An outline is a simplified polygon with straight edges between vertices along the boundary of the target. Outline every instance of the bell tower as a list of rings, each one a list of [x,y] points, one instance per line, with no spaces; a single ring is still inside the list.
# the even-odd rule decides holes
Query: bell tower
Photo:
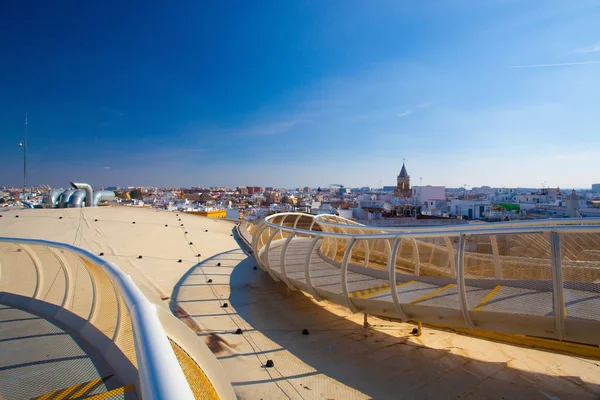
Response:
[[[397,178],[397,187],[395,191],[395,196],[402,198],[408,198],[412,196],[410,184],[410,177],[407,172],[404,161],[403,159],[403,164],[400,172]]]

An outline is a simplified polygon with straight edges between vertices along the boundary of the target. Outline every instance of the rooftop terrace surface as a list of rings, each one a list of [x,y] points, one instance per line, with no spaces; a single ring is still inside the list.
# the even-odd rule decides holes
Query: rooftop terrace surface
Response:
[[[360,398],[392,399],[405,398],[598,398],[600,394],[600,361],[488,341],[441,330],[425,328],[421,337],[408,334],[414,326],[369,318],[372,328],[363,329],[363,314],[352,314],[342,307],[325,302],[318,303],[303,293],[289,291],[283,283],[275,283],[264,271],[252,269],[256,264],[232,234],[233,223],[179,213],[121,207],[100,207],[83,209],[37,210],[13,210],[0,212],[0,235],[61,241],[100,253],[164,299],[192,327],[205,341],[222,364],[239,398],[257,399]],[[274,368],[264,368],[267,360],[274,361]],[[305,327],[311,335],[300,334]],[[240,335],[234,333],[239,327],[244,332]]]

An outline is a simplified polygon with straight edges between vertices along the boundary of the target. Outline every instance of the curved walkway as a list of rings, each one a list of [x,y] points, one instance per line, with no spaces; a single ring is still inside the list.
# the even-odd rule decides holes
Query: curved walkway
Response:
[[[241,249],[223,252],[192,267],[175,288],[171,306],[180,308],[180,315],[188,315],[188,321],[211,348],[225,369],[239,398],[290,399],[336,399],[487,398],[548,399],[548,395],[563,398],[573,397],[590,398],[600,395],[600,378],[596,372],[595,362],[561,354],[556,354],[489,341],[425,327],[420,337],[409,334],[415,325],[385,321],[369,316],[370,328],[363,328],[363,314],[353,314],[343,307],[326,301],[318,302],[299,291],[290,291],[282,282],[276,283],[260,269],[255,270],[256,261]],[[274,361],[274,368],[264,368],[268,359]],[[308,329],[310,335],[301,335],[304,328]],[[236,334],[238,328],[242,329],[242,335]]]
[[[123,386],[114,375],[114,371],[91,349],[79,342],[71,335],[45,319],[25,311],[5,305],[0,304],[0,385],[0,398],[17,400],[42,396],[64,398],[74,398],[91,396],[117,389]],[[123,398],[130,399],[136,398],[134,389],[123,389]]]
[[[464,287],[471,317],[478,328],[508,333],[519,333],[550,337],[555,336],[552,282],[543,281],[508,280],[468,279]],[[310,262],[311,285],[319,296],[342,305],[348,305],[345,297],[341,269],[319,253],[320,241],[313,247],[311,238],[294,238],[289,242],[285,255],[285,272],[282,268],[281,254],[286,240],[273,241],[268,252],[261,251],[260,256],[263,263],[280,279],[305,292],[311,291],[306,279],[306,256],[312,250]],[[397,297],[409,320],[426,322],[445,326],[464,327],[459,290],[455,279],[397,274]],[[347,273],[347,288],[350,300],[349,306],[367,313],[406,320],[396,311],[386,271],[379,271],[352,265]],[[563,289],[565,298],[566,326],[571,338],[580,338],[582,342],[593,343],[599,339],[593,332],[600,327],[600,284],[589,283]]]

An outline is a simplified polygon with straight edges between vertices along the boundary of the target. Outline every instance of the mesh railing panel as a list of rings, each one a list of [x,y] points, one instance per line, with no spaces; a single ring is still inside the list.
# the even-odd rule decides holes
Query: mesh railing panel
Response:
[[[61,305],[67,296],[67,277],[65,269],[57,255],[52,252],[48,247],[39,245],[32,245],[31,247],[43,266],[43,273],[42,286],[38,296],[40,300],[57,305]]]
[[[600,321],[600,237],[600,233],[583,233],[579,234],[560,234],[560,241],[561,262],[565,309],[565,317],[570,320],[579,319],[585,320]]]
[[[92,263],[67,250],[36,244],[24,244],[0,243],[0,291],[33,298],[52,304],[60,306],[83,319],[88,320],[118,346],[134,365],[137,365],[131,320],[125,305],[114,285],[103,270]],[[38,284],[38,294],[34,296]],[[35,262],[38,264],[39,272],[36,267]]]
[[[31,257],[23,249],[20,245],[8,243],[0,243],[0,291],[5,291],[28,297],[32,297],[36,290],[36,285],[38,281],[38,277],[35,265]]]
[[[173,340],[169,339],[171,345],[179,363],[191,388],[196,399],[220,399],[214,387],[204,372],[192,358],[176,343]]]

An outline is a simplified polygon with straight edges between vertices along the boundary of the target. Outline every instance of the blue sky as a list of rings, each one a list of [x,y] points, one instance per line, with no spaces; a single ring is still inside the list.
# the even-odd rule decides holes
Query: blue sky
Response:
[[[600,180],[600,1],[509,0],[403,1],[315,1],[140,2],[0,1],[0,185],[22,185],[22,151],[15,145],[22,139],[24,111],[29,113],[29,183],[65,186],[72,180],[86,181],[96,186],[113,185],[206,186],[269,185],[287,187],[328,185],[367,186],[392,185],[405,157],[413,184],[460,186],[538,186],[587,187]]]

